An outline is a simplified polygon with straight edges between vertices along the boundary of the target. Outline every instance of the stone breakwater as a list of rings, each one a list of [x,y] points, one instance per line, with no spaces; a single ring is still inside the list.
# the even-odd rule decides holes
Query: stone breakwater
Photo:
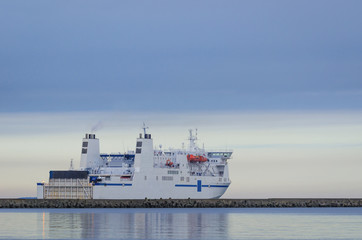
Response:
[[[155,199],[133,200],[86,200],[64,199],[0,199],[0,208],[289,208],[298,207],[302,208],[309,207],[362,207],[362,199],[210,199],[206,200],[202,199]]]

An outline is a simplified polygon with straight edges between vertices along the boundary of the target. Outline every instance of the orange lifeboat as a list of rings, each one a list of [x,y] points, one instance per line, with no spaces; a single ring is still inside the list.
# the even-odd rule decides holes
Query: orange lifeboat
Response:
[[[190,162],[206,162],[207,160],[207,158],[203,156],[197,155],[188,154],[187,156],[187,160]]]
[[[173,163],[169,158],[166,162],[166,166],[170,166],[170,168],[173,164]]]

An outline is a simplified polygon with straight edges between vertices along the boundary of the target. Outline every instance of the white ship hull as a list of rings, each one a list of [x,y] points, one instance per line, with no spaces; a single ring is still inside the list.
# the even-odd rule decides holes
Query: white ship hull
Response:
[[[103,183],[96,183],[93,187],[93,199],[144,199],[146,198],[151,199],[157,199],[161,198],[166,199],[172,198],[173,199],[185,199],[189,198],[194,199],[216,199],[221,197],[227,189],[230,183],[215,184],[206,179],[202,180],[195,180],[189,183],[181,182],[175,182],[171,181],[169,182],[149,181],[146,183],[141,182],[115,183],[111,183],[107,184]]]

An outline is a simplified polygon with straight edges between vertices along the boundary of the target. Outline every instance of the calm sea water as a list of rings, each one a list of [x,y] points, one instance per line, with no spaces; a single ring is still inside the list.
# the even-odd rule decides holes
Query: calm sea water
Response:
[[[0,239],[362,239],[362,208],[291,208],[289,209],[0,209]]]

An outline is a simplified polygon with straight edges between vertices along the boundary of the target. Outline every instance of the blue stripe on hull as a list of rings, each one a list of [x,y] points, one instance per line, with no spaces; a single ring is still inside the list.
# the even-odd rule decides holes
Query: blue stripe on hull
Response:
[[[198,187],[198,185],[193,185],[179,184],[175,184],[175,187]],[[226,187],[226,189],[229,185],[210,185],[210,187]],[[202,187],[209,187],[209,185],[202,185]]]
[[[95,183],[95,185],[111,186],[132,186],[132,184],[122,184],[108,183]]]
[[[192,185],[180,184],[176,184],[175,187],[197,187],[197,185]]]
[[[230,185],[202,185],[198,183],[197,185],[181,184],[175,184],[175,187],[197,187],[198,191],[201,190],[201,187],[217,187],[226,188]],[[95,185],[118,186],[132,186],[132,184],[123,184],[107,183],[95,183]],[[43,185],[40,183],[38,183],[38,185]]]

